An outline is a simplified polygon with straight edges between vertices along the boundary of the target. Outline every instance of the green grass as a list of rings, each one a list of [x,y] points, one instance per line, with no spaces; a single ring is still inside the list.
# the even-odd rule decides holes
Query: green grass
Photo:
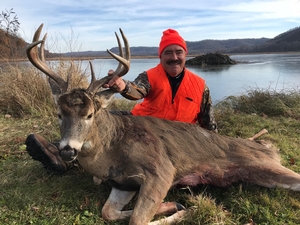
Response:
[[[47,82],[44,77],[31,68],[11,67],[0,74],[0,82],[2,86],[0,93],[0,224],[76,225],[103,224],[127,224],[128,220],[116,222],[106,222],[101,217],[101,209],[108,196],[110,187],[104,183],[98,186],[93,183],[91,175],[86,173],[79,168],[75,168],[60,176],[47,173],[39,162],[32,160],[26,152],[24,143],[27,136],[31,133],[37,133],[45,137],[50,141],[59,140],[59,133],[55,113],[55,108]],[[256,224],[300,224],[300,193],[279,188],[269,189],[245,183],[238,183],[226,188],[221,188],[204,185],[200,185],[196,187],[170,190],[165,201],[176,201],[189,208],[188,216],[178,224],[184,225],[197,224],[244,224],[252,221]],[[247,138],[264,128],[270,132],[262,138],[272,141],[280,150],[283,165],[295,171],[300,173],[300,96],[298,92],[288,93],[279,93],[257,90],[253,90],[243,96],[231,97],[214,106],[220,134],[236,137]],[[125,100],[118,99],[110,107],[114,109],[130,109],[133,104]],[[133,207],[133,201],[128,207]]]

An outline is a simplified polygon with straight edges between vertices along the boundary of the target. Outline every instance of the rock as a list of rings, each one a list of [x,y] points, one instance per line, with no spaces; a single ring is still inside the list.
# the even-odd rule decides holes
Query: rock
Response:
[[[228,55],[224,55],[219,53],[206,53],[208,54],[201,55],[194,58],[190,59],[186,61],[186,65],[202,66],[213,65],[231,65],[236,64],[236,61],[232,60]]]

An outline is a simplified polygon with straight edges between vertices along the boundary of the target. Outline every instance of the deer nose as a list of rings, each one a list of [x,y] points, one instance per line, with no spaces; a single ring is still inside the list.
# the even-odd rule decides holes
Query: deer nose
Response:
[[[68,145],[67,144],[64,148],[60,149],[59,154],[62,159],[66,162],[70,162],[74,161],[77,157],[78,153],[77,150]]]

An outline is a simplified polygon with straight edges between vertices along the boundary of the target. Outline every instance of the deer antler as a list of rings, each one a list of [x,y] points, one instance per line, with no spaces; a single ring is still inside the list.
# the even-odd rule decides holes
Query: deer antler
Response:
[[[66,92],[68,88],[68,82],[65,81],[59,76],[51,69],[49,67],[46,63],[44,53],[44,46],[47,35],[47,32],[44,36],[43,39],[39,41],[39,38],[43,27],[42,23],[36,31],[34,35],[32,43],[28,46],[26,51],[29,61],[38,69],[51,78],[57,83],[60,88],[62,93]],[[38,45],[41,44],[40,48],[39,52]]]
[[[58,85],[62,93],[66,92],[68,88],[68,82],[65,81],[51,69],[49,67],[46,63],[44,53],[44,46],[47,35],[46,33],[41,41],[39,38],[44,24],[41,24],[34,34],[33,40],[31,44],[27,48],[26,52],[29,60],[35,67],[54,80]],[[102,78],[98,80],[96,80],[93,68],[91,61],[90,63],[92,80],[87,90],[92,93],[96,93],[99,88],[106,83],[115,76],[119,76],[120,77],[124,75],[129,71],[130,65],[130,60],[131,56],[128,41],[122,30],[120,29],[121,34],[124,42],[125,48],[125,57],[124,55],[123,48],[117,33],[115,33],[118,43],[120,55],[115,54],[109,50],[106,51],[119,62],[119,64],[115,72],[111,75]],[[41,44],[39,52],[38,45]]]
[[[119,38],[116,32],[115,33],[118,43],[120,55],[118,55],[114,53],[109,50],[107,50],[108,53],[119,62],[118,66],[116,70],[112,75],[109,75],[102,78],[98,80],[96,80],[94,73],[93,67],[91,62],[90,61],[92,79],[90,84],[87,90],[92,93],[96,93],[99,88],[104,84],[106,83],[115,76],[119,76],[119,77],[123,76],[129,71],[130,65],[130,57],[131,59],[130,49],[127,38],[126,37],[121,29],[120,28],[120,32],[122,36],[124,42],[125,48],[125,57],[124,55],[123,48]]]

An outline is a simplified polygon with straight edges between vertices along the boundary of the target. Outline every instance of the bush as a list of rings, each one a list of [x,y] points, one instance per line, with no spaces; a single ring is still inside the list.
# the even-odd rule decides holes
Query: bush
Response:
[[[0,74],[0,84],[1,82],[0,96],[4,96],[0,100],[0,111],[4,114],[10,114],[16,117],[21,117],[26,115],[37,116],[52,116],[56,114],[56,107],[53,100],[47,77],[36,69],[31,66],[22,64],[18,65],[13,65],[9,63],[5,65],[5,69]],[[70,72],[70,63],[66,63],[62,60],[58,65],[54,65],[56,73],[65,79],[69,73],[72,75],[70,81],[70,87],[87,87],[88,83],[88,75],[82,74],[81,70],[79,65],[74,64]]]
[[[216,105],[216,109],[222,111],[226,109],[229,113],[233,111],[237,113],[243,113],[250,114],[254,113],[259,115],[274,116],[288,116],[296,119],[300,117],[300,93],[294,92],[284,93],[286,92],[277,93],[279,92],[274,92],[258,90],[249,90],[246,95],[236,96],[230,96],[221,102]]]

